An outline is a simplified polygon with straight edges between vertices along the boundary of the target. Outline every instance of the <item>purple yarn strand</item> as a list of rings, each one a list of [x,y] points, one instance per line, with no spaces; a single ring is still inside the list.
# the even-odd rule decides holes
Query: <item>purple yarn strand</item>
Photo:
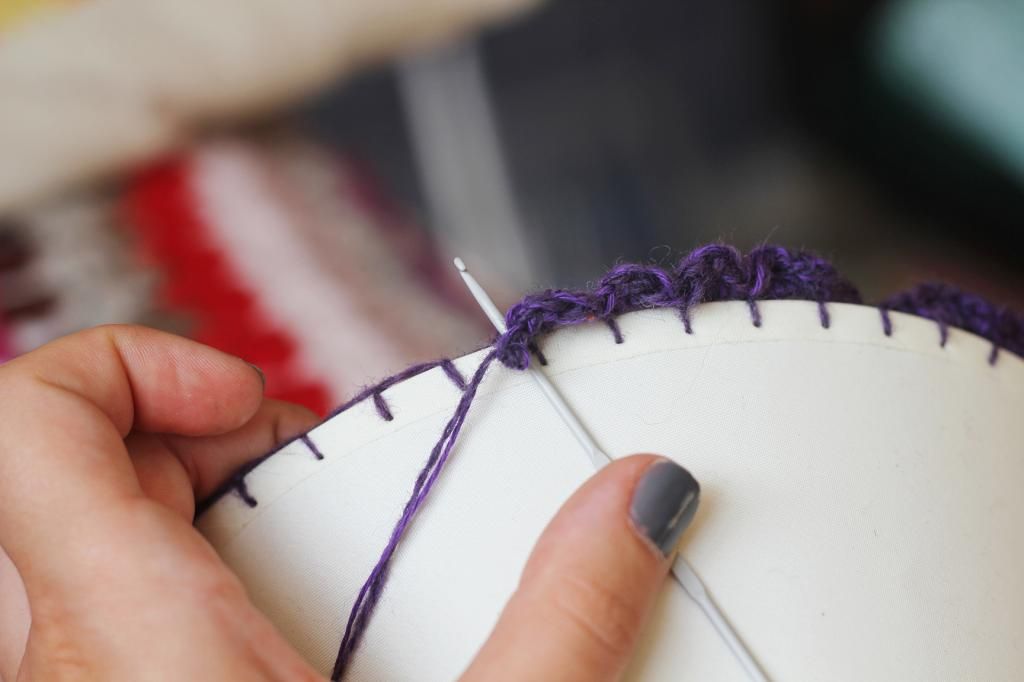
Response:
[[[394,417],[387,403],[379,391],[372,393],[372,399],[379,416],[386,421],[392,421]]]
[[[620,344],[624,343],[624,338],[621,332],[621,330],[617,322],[614,318],[608,318],[604,320],[606,324],[612,332],[614,341],[616,344]]]
[[[317,460],[323,460],[325,457],[308,434],[301,434],[299,437],[311,452]]]
[[[303,439],[301,434],[283,442],[266,454],[244,465],[238,469],[209,495],[197,504],[195,516],[200,516],[222,497],[231,492],[238,494],[249,507],[256,507],[256,501],[246,490],[243,495],[244,479],[250,472],[275,454],[298,440]],[[429,362],[413,365],[400,372],[385,379],[377,384],[364,388],[352,398],[327,414],[323,421],[327,421],[370,398],[376,393],[380,393],[395,385],[443,364],[445,360]]]
[[[819,317],[821,325],[824,329],[830,329],[830,316],[826,305],[824,301],[819,301],[818,304]]]
[[[398,373],[374,385],[365,388],[326,416],[325,421],[347,410],[355,405],[382,393],[394,385],[442,365],[450,360],[437,360],[413,365]],[[375,405],[378,402],[374,398]],[[377,408],[380,412],[379,405]]]
[[[258,501],[249,493],[247,485],[244,479],[242,479],[237,482],[237,492],[241,499],[250,507],[255,507],[258,505]]]
[[[762,325],[762,318],[757,303],[754,299],[748,299],[747,303],[751,314],[751,321],[754,327],[760,328]]]
[[[993,365],[1001,348],[1024,357],[1024,316],[1016,314],[1004,307],[994,305],[980,296],[964,292],[955,287],[940,283],[926,283],[890,297],[882,303],[882,308],[914,315],[935,321],[939,327],[940,344],[944,346],[948,339],[948,331],[950,327],[962,329],[991,341],[994,347],[988,359]]]
[[[369,618],[375,608],[388,573],[392,557],[413,519],[432,489],[449,458],[481,382],[497,355],[493,350],[482,361],[468,385],[453,415],[414,484],[412,493],[391,535],[389,541],[360,591],[351,611],[332,674],[331,680],[340,680],[363,633]]]
[[[448,378],[462,391],[466,391],[466,382],[463,376],[452,361],[448,359],[440,360],[440,366]]]
[[[883,333],[888,337],[892,336],[893,328],[888,308],[884,304],[878,307],[882,323]]]

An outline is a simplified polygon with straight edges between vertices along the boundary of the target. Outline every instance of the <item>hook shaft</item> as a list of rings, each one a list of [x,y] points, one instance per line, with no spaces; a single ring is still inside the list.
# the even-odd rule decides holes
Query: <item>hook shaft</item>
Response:
[[[751,682],[769,682],[767,677],[751,653],[716,603],[693,568],[679,553],[672,566],[672,577],[701,609],[742,668]],[[535,381],[545,397],[571,432],[597,469],[602,468],[613,460],[600,448],[545,374],[532,363],[527,371]],[[455,257],[454,263],[471,294],[498,332],[503,335],[507,329],[505,319],[490,297],[471,273],[461,258]]]

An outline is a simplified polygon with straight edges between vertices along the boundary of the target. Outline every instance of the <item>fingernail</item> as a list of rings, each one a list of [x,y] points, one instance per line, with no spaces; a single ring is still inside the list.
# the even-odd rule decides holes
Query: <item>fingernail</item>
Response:
[[[255,370],[258,374],[260,378],[263,388],[267,387],[266,386],[266,378],[264,373],[262,369],[256,365],[252,363],[247,362],[247,364]]]
[[[691,522],[699,504],[700,486],[688,471],[674,462],[666,459],[653,464],[639,481],[634,492],[630,509],[631,518],[637,528],[666,558],[673,552],[681,535]]]

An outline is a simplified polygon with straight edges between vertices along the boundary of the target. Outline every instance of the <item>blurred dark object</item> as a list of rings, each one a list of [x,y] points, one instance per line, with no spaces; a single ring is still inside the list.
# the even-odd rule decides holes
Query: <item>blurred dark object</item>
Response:
[[[1024,12],[1018,3],[991,0],[951,1],[900,0],[892,2],[793,3],[782,25],[785,35],[787,88],[798,121],[837,151],[893,205],[924,218],[907,224],[919,239],[947,238],[964,244],[987,259],[1021,270],[1020,247],[1024,239],[1024,146],[1024,102],[1021,79],[1024,67]],[[1016,127],[1006,128],[1007,107],[1016,107]]]
[[[1020,288],[1019,229],[1024,212],[1023,181],[967,133],[936,114],[935,101],[908,85],[916,73],[898,60],[901,33],[886,26],[913,27],[897,2],[856,1],[760,3],[743,0],[638,0],[626,1],[556,0],[522,21],[488,32],[481,41],[482,61],[517,204],[534,259],[553,264],[541,284],[579,284],[617,259],[662,259],[699,243],[721,238],[745,247],[767,240],[816,249],[831,257],[874,297],[921,278],[940,277],[997,291],[1000,279],[1011,293]],[[329,93],[306,108],[305,116],[336,143],[357,145],[366,155],[386,160],[383,169],[406,202],[430,223],[421,188],[410,172],[416,156],[404,131],[398,82],[389,71],[367,75],[354,90]],[[985,46],[986,34],[963,34],[965,45]],[[929,37],[926,29],[909,42]]]
[[[31,254],[30,248],[23,233],[26,228],[18,221],[8,218],[0,218],[0,273],[18,269],[26,264],[30,258]]]

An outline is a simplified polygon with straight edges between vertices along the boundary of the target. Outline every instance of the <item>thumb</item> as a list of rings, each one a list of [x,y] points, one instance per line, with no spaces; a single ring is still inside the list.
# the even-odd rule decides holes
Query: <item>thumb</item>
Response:
[[[519,587],[507,605],[491,635],[463,677],[463,682],[514,680],[602,681],[618,679],[629,662],[639,635],[670,566],[678,539],[693,517],[699,498],[699,485],[686,470],[669,460],[649,455],[638,455],[614,462],[595,475],[568,500],[544,532],[525,567]]]

